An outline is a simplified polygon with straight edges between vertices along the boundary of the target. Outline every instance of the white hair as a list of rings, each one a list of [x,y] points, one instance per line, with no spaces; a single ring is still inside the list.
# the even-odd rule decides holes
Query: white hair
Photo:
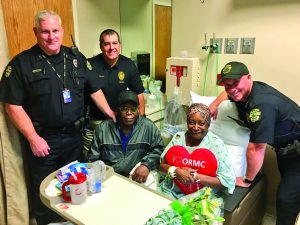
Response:
[[[52,17],[56,18],[58,21],[60,26],[61,24],[61,18],[56,12],[49,10],[42,10],[38,12],[35,17],[35,27],[38,28],[40,27],[40,22]]]

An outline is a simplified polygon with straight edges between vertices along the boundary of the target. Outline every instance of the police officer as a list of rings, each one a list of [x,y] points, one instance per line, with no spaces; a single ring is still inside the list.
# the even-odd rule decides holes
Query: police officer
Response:
[[[93,69],[80,53],[76,52],[62,45],[63,33],[64,31],[61,25],[61,17],[52,11],[43,10],[36,14],[34,32],[38,43],[31,48],[22,52],[11,60],[4,71],[0,85],[0,100],[5,103],[5,108],[11,120],[25,138],[28,150],[29,168],[31,180],[31,187],[33,194],[33,210],[38,224],[46,224],[57,219],[57,215],[43,205],[39,197],[39,187],[41,182],[47,175],[61,167],[75,160],[82,160],[82,137],[81,133],[84,104],[84,87],[87,86],[92,99],[97,102],[97,105],[110,117],[115,120],[114,112],[109,107],[101,90],[100,82],[95,82],[95,76],[92,76]]]
[[[120,54],[121,46],[119,34],[115,30],[107,29],[101,33],[99,38],[101,53],[89,59],[90,62],[97,75],[98,82],[102,84],[102,90],[112,110],[116,110],[118,94],[128,88],[138,94],[139,104],[139,111],[142,116],[145,114],[144,97],[143,93],[144,89],[138,70],[132,60]],[[90,104],[90,123],[85,131],[84,140],[84,148],[85,154],[89,150],[93,136],[94,127],[108,117],[97,108],[92,101]]]
[[[253,81],[247,67],[243,63],[237,62],[230,62],[221,70],[221,78],[219,82],[224,84],[225,89],[210,106],[211,112],[215,118],[217,114],[217,107],[222,100],[229,99],[236,103],[239,114],[239,120],[251,130],[250,139],[247,150],[247,169],[245,177],[237,177],[236,185],[244,187],[248,187],[251,183],[261,168],[264,158],[265,150],[268,143],[275,148],[277,155],[278,166],[281,176],[281,181],[277,193],[277,214],[276,225],[294,225],[297,216],[300,211],[300,147],[298,141],[300,141],[300,108],[297,104],[274,88],[262,82]]]

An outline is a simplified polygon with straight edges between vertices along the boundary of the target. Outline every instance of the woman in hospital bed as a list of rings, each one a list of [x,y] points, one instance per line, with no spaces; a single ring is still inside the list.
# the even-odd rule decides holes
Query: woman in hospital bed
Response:
[[[235,186],[235,173],[226,148],[222,140],[217,136],[208,130],[211,121],[211,117],[209,109],[206,105],[199,103],[194,103],[188,108],[187,123],[188,130],[185,132],[180,132],[176,133],[161,155],[161,159],[160,170],[166,174],[164,179],[159,185],[159,191],[172,197],[177,199],[187,194],[193,193],[204,186],[208,186],[217,191],[221,190],[231,194],[233,193]]]

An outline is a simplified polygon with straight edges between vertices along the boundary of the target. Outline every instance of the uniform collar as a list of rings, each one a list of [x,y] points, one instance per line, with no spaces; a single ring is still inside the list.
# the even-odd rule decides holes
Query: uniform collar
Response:
[[[104,63],[105,68],[107,69],[111,69],[118,68],[120,63],[120,56],[122,55],[119,55],[119,57],[115,65],[114,65],[112,68],[110,64],[108,64],[104,58],[103,53],[99,53],[101,54],[99,56]]]
[[[33,48],[38,54],[38,61],[43,60],[44,60],[42,56],[42,53],[50,62],[55,63],[59,63],[63,61],[64,55],[63,57],[63,52],[65,51],[63,47],[64,46],[61,46],[61,50],[60,51],[57,55],[51,56],[46,55],[37,43]],[[67,60],[69,58],[67,54],[66,55]]]
[[[39,46],[38,44],[37,44],[33,46],[32,49],[36,54],[37,61],[43,61],[44,60],[42,56],[43,52]]]
[[[246,102],[244,102],[245,106],[248,106],[249,102],[253,97],[255,90],[257,87],[256,83],[254,82],[253,81],[252,87],[250,93],[247,98]]]

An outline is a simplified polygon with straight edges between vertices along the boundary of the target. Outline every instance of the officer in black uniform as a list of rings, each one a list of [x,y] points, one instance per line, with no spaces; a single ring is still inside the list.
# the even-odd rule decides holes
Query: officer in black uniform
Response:
[[[89,59],[89,60],[97,76],[98,82],[102,84],[102,90],[106,98],[108,103],[112,110],[116,110],[118,96],[120,92],[125,90],[128,88],[138,94],[139,102],[139,111],[142,116],[145,114],[144,99],[143,95],[144,89],[139,73],[137,68],[132,60],[120,54],[121,45],[119,35],[115,30],[107,29],[102,32],[99,37],[101,53]],[[93,133],[95,126],[108,117],[99,110],[93,102],[89,101],[90,123],[85,131],[84,140],[84,146],[85,154],[89,150],[93,136]]]
[[[263,162],[266,145],[269,144],[275,148],[277,156],[278,167],[281,175],[281,181],[277,193],[277,214],[276,225],[294,225],[297,216],[300,211],[300,108],[297,104],[274,88],[262,82],[252,81],[248,69],[243,63],[237,62],[230,62],[221,70],[221,78],[219,82],[224,84],[225,90],[210,106],[211,111],[214,117],[216,117],[217,107],[222,100],[229,99],[236,103],[239,114],[238,123],[248,127],[251,131],[250,140],[247,151],[247,169],[245,177],[238,177],[236,185],[244,187],[248,187],[251,183],[261,168]]]
[[[43,205],[39,197],[39,187],[41,182],[47,175],[61,167],[75,160],[83,160],[82,149],[82,133],[84,109],[84,87],[88,87],[89,93],[103,111],[115,120],[114,113],[109,107],[101,90],[101,83],[96,81],[91,65],[85,59],[83,55],[73,49],[62,46],[63,30],[60,17],[55,12],[51,11],[43,10],[36,15],[34,32],[37,38],[37,44],[13,58],[4,71],[0,85],[0,100],[5,103],[5,108],[10,118],[17,128],[24,136],[28,150],[29,168],[31,180],[31,187],[33,194],[33,210],[38,224],[46,224],[59,218],[57,215]]]

